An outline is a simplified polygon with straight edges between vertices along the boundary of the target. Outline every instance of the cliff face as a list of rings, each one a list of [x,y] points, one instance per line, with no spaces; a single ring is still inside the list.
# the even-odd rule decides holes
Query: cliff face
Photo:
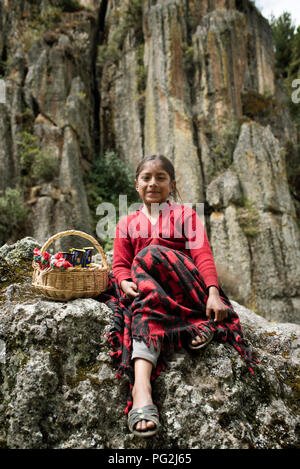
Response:
[[[95,153],[94,135],[95,131],[95,98],[93,76],[94,37],[96,29],[97,18],[95,14],[85,11],[66,13],[51,6],[51,2],[41,2],[40,7],[34,2],[19,2],[7,1],[2,4],[2,19],[4,35],[1,55],[5,58],[6,103],[1,105],[0,128],[10,139],[11,145],[7,145],[6,158],[14,162],[14,179],[11,174],[13,165],[3,164],[4,170],[1,189],[14,184],[15,180],[24,186],[31,214],[27,221],[27,229],[41,240],[47,239],[50,233],[59,231],[76,226],[89,230],[90,217],[85,188],[83,183],[82,170],[90,165]],[[39,170],[48,165],[50,174],[37,177],[28,174],[32,166],[35,155],[39,156]]]
[[[0,103],[0,133],[3,144],[0,150],[0,190],[21,184],[29,211],[25,231],[43,243],[53,233],[72,227],[90,232],[90,216],[83,178],[88,172],[94,159],[108,150],[115,150],[120,158],[135,167],[144,155],[158,151],[170,158],[175,165],[178,186],[183,202],[206,202],[206,225],[218,267],[221,282],[231,296],[270,319],[296,322],[300,307],[300,239],[294,204],[288,187],[285,168],[285,150],[288,145],[295,145],[297,137],[286,110],[281,103],[274,77],[274,62],[272,36],[268,23],[248,0],[189,1],[179,0],[128,0],[64,2],[45,0],[41,2],[7,0],[0,2],[0,68],[6,84],[6,103]],[[33,160],[38,160],[43,168],[51,168],[46,175]]]

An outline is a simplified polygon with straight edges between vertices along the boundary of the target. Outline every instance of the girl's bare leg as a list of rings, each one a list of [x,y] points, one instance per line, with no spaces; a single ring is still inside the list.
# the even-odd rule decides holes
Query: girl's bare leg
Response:
[[[134,361],[134,368],[135,380],[133,389],[132,393],[133,399],[133,409],[143,407],[147,405],[153,404],[152,397],[152,391],[150,381],[153,364],[149,361],[142,358],[136,358]],[[143,420],[138,422],[136,426],[136,430],[143,431],[151,429],[155,426],[154,422],[150,421]]]

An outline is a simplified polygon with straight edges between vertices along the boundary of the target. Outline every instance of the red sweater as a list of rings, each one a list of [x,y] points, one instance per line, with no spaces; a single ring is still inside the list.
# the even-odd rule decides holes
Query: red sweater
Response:
[[[164,208],[160,211],[159,218],[155,225],[152,225],[149,219],[142,211],[143,205],[134,213],[122,218],[117,225],[114,242],[113,271],[115,278],[120,286],[122,280],[131,279],[131,266],[135,255],[145,247],[152,244],[165,246],[182,252],[192,258],[204,280],[206,287],[213,286],[219,287],[216,269],[210,245],[202,223],[196,212],[191,208],[177,204],[171,204],[168,200]]]

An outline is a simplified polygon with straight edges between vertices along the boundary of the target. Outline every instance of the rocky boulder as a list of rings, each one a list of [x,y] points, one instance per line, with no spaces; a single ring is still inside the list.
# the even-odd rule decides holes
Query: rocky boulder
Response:
[[[172,449],[200,449],[209,448],[244,449],[298,448],[299,415],[297,405],[299,394],[299,362],[300,326],[290,323],[280,324],[270,322],[237,303],[233,303],[240,317],[246,338],[252,345],[261,364],[256,367],[254,377],[249,373],[243,361],[230,346],[214,342],[197,357],[184,352],[170,356],[169,367],[154,383],[153,395],[160,408],[161,429],[158,436],[141,441],[129,433],[124,412],[128,383],[126,377],[119,381],[112,366],[109,347],[106,336],[112,322],[112,313],[107,306],[94,299],[79,299],[65,303],[45,300],[32,290],[30,277],[24,275],[2,289],[0,317],[0,441],[3,448],[51,448]],[[27,263],[31,264],[29,250],[37,244],[33,239],[27,238],[14,245],[0,249],[1,260],[12,273],[20,266],[18,259],[24,259],[22,245],[28,249]]]
[[[266,319],[282,322],[299,322],[300,300],[300,234],[286,176],[286,165],[280,141],[275,138],[270,128],[254,122],[243,123],[233,157],[233,165],[212,181],[208,187],[207,198],[214,211],[210,214],[210,238],[216,262],[219,263],[221,280],[228,283],[224,267],[227,267],[230,284],[237,284],[238,293],[233,296],[256,312],[260,312]]]

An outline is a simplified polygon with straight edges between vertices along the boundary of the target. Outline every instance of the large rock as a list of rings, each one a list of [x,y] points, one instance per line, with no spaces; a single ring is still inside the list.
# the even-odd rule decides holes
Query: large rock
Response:
[[[127,379],[117,380],[111,362],[106,336],[112,321],[112,313],[104,304],[92,299],[79,299],[66,303],[48,301],[36,295],[31,289],[29,280],[24,279],[23,283],[12,284],[1,293],[0,336],[2,346],[0,356],[0,432],[1,446],[11,448],[109,448],[113,449],[132,448],[172,449],[213,448],[234,449],[299,448],[297,401],[299,394],[299,364],[300,326],[289,323],[283,324],[271,323],[237,303],[233,304],[239,314],[245,335],[253,347],[261,364],[256,367],[253,377],[236,351],[229,346],[213,342],[207,349],[197,356],[191,356],[185,352],[171,356],[167,371],[158,378],[153,387],[154,399],[159,402],[161,428],[158,436],[142,441],[130,435],[123,411],[126,403]],[[20,255],[13,256],[15,249],[21,250],[20,244],[0,251],[8,253],[11,265],[17,265]],[[27,239],[24,245],[34,247],[34,240]]]
[[[284,156],[280,143],[274,136],[270,128],[254,122],[250,122],[242,125],[238,141],[233,156],[233,166],[213,180],[207,188],[207,198],[214,210],[210,217],[210,228],[211,242],[216,261],[219,266],[221,280],[228,284],[234,285],[237,292],[234,296],[268,319],[273,319],[280,322],[299,322],[300,302],[300,235],[296,220],[295,210],[288,187]]]
[[[96,197],[95,191],[85,183],[93,161],[111,150],[129,165],[135,166],[148,153],[163,153],[173,161],[176,172],[177,186],[183,202],[208,202],[214,211],[207,221],[213,249],[230,286],[238,283],[236,298],[252,309],[278,321],[297,321],[300,306],[299,285],[299,231],[284,167],[284,148],[295,148],[297,136],[286,106],[284,93],[275,82],[272,29],[250,0],[187,1],[181,0],[129,1],[80,0],[81,9],[76,2],[68,2],[68,8],[62,8],[64,2],[46,0],[42,2],[7,0],[0,5],[0,74],[6,86],[6,102],[0,105],[0,198],[7,187],[21,187],[28,212],[24,235],[34,236],[41,244],[57,232],[70,228],[92,232],[87,196]],[[33,175],[29,159],[40,161],[36,168],[41,175]],[[252,203],[256,213],[244,206],[245,198]],[[7,242],[7,233],[3,230],[0,241]],[[58,240],[56,248],[64,249],[64,241]],[[9,241],[14,241],[18,235],[15,229]],[[249,226],[259,219],[259,226]],[[23,136],[32,135],[28,142]]]

